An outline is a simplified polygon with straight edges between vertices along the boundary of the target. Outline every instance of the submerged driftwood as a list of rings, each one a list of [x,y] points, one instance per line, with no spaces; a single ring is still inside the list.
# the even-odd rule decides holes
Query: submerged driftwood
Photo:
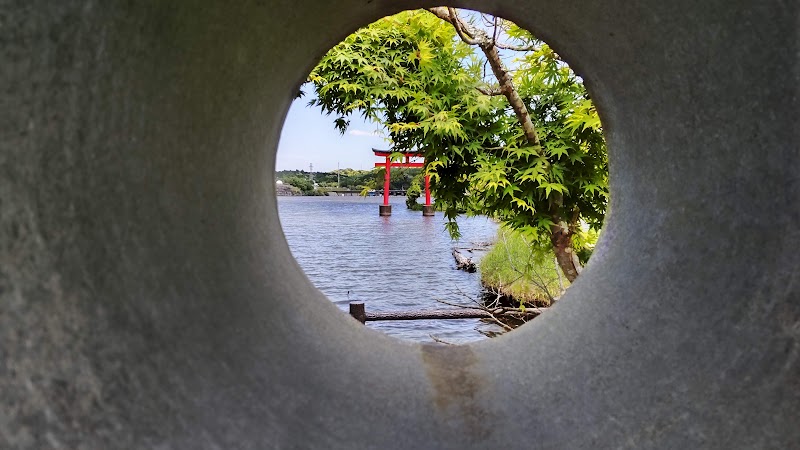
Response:
[[[471,258],[464,257],[456,248],[452,248],[452,254],[456,262],[456,268],[470,273],[474,273],[477,269],[475,264]]]

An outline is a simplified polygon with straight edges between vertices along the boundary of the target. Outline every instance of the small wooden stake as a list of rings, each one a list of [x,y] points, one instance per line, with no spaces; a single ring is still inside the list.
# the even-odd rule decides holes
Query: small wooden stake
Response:
[[[364,302],[350,302],[349,309],[350,315],[363,324],[366,322],[366,317],[365,306]]]

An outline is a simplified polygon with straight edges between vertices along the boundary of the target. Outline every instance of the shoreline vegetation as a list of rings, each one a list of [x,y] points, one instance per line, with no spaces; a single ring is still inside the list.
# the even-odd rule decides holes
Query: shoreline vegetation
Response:
[[[479,263],[482,284],[487,291],[486,298],[487,303],[496,301],[507,306],[540,307],[548,307],[558,299],[570,284],[560,271],[552,251],[543,249],[533,243],[520,232],[501,225],[498,231],[496,242],[482,258]]]

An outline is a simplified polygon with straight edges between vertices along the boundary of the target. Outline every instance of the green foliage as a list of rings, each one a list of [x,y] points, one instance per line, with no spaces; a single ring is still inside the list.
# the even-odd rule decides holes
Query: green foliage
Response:
[[[391,172],[390,189],[401,189],[406,190],[412,187],[414,183],[414,179],[422,173],[421,169],[409,168],[393,168]],[[383,185],[384,169],[379,169],[380,179],[380,188],[382,189]]]
[[[408,209],[419,211],[423,209],[421,203],[420,205],[417,201],[422,194],[422,188],[421,184],[423,177],[422,172],[411,180],[411,183],[406,193],[406,205]]]
[[[292,180],[303,179],[309,181],[296,181],[303,186],[304,190],[309,190],[313,185],[311,178],[322,188],[334,188],[338,186],[347,190],[359,190],[368,185],[374,185],[374,180],[377,176],[375,170],[356,170],[348,168],[340,170],[337,179],[337,172],[316,172],[312,174],[306,171],[298,170],[285,170],[276,172],[276,178],[281,180],[288,184],[295,184],[289,182]]]
[[[595,246],[599,238],[599,230],[592,228],[586,224],[581,226],[579,230],[575,235],[573,239],[573,245],[577,250],[577,254],[582,264],[586,264],[594,251]]]
[[[302,191],[304,195],[307,195],[314,191],[314,183],[309,178],[300,176],[289,176],[282,179],[282,181],[286,184],[296,187]]]
[[[484,60],[479,52],[461,41],[450,24],[423,10],[405,12],[379,20],[349,36],[326,55],[308,77],[316,96],[310,103],[335,116],[334,124],[342,133],[348,128],[350,115],[356,113],[384,125],[395,150],[416,150],[424,154],[434,194],[448,221],[447,227],[453,236],[458,236],[457,217],[460,211],[498,218],[544,248],[550,247],[549,236],[555,224],[564,221],[571,230],[576,230],[581,222],[599,230],[606,211],[608,192],[606,148],[597,112],[579,77],[561,61],[551,48],[511,22],[501,20],[502,32],[514,45],[534,47],[532,51],[520,54],[514,62],[514,83],[535,124],[542,147],[531,147],[523,134],[522,127],[504,97],[483,95],[478,89],[488,87],[483,75]]]
[[[356,170],[347,168],[339,170],[339,185],[342,187],[354,190],[372,183],[376,176],[375,171],[373,170]],[[323,175],[326,176],[325,180],[331,185],[335,185],[337,178],[337,172],[331,172]]]
[[[570,283],[562,277],[555,263],[552,250],[533,245],[521,232],[502,227],[498,231],[498,240],[492,248],[480,261],[480,268],[482,283],[489,288],[514,299],[522,304],[541,306],[549,306],[554,299],[558,298],[563,290]]]
[[[521,95],[525,101],[544,147],[542,156],[546,161],[536,161],[532,164],[517,160],[513,176],[522,189],[516,197],[535,200],[525,202],[532,208],[526,208],[528,220],[523,216],[515,225],[522,227],[540,219],[534,211],[546,211],[549,203],[557,202],[558,217],[570,218],[570,225],[576,226],[581,220],[597,230],[602,224],[608,200],[608,172],[606,148],[599,117],[581,80],[548,46],[528,35],[522,35],[521,41],[535,46],[536,50],[519,57],[519,69],[515,75],[515,82]]]

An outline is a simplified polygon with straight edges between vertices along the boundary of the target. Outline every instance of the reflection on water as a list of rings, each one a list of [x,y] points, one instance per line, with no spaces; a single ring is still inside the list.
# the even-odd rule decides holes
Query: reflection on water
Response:
[[[456,270],[451,251],[452,246],[471,247],[473,243],[493,241],[497,225],[486,218],[461,218],[459,222],[462,233],[460,242],[452,242],[444,229],[444,220],[440,212],[434,217],[423,217],[421,213],[406,209],[403,197],[392,197],[392,217],[380,217],[377,209],[383,198],[377,197],[278,197],[280,219],[291,251],[314,285],[346,313],[349,301],[364,301],[368,311],[391,311],[448,308],[435,300],[467,304],[481,295],[479,275]],[[497,331],[498,327],[473,319],[459,320],[432,320],[368,322],[369,326],[401,339],[431,342],[430,334],[454,344],[482,339],[483,335],[476,330]]]

